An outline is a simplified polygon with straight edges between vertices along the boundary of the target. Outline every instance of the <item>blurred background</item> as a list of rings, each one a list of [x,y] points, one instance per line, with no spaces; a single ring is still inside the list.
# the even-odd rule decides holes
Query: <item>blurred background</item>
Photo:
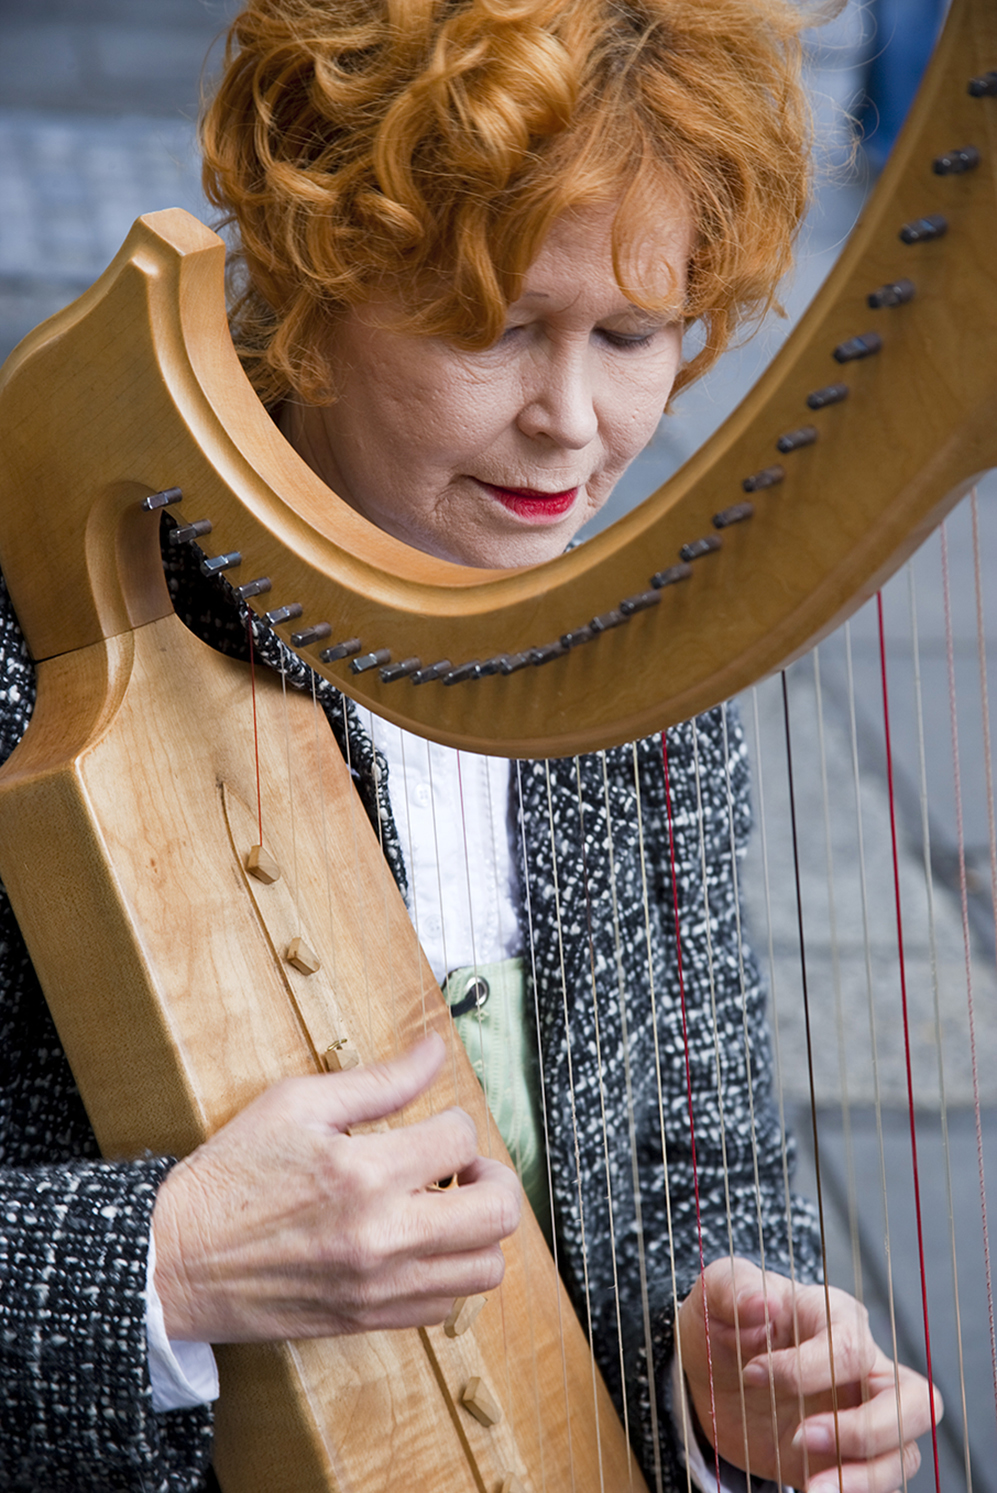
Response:
[[[887,656],[894,670],[895,756],[914,1088],[936,1373],[949,1407],[939,1441],[941,1488],[997,1492],[992,1313],[982,1259],[980,1178],[997,1127],[997,1012],[991,874],[993,843],[986,715],[977,686],[950,712],[949,677],[972,682],[997,650],[991,599],[976,605],[976,575],[994,574],[997,546],[992,478],[980,490],[975,529],[968,501],[948,520],[949,617],[944,604],[941,543],[936,536],[886,589]],[[864,1292],[884,1346],[923,1366],[924,1350],[916,1233],[909,1202],[911,1168],[906,1062],[899,1017],[894,894],[875,620],[867,607],[850,627],[789,670],[804,911],[829,1270],[836,1283]],[[0,0],[0,360],[31,328],[84,290],[112,258],[136,215],[177,205],[211,221],[200,192],[195,130],[200,87],[221,58],[220,36],[236,5],[226,0]],[[847,238],[899,131],[944,14],[944,0],[852,0],[833,21],[808,33],[808,71],[817,125],[817,184],[796,270],[784,289],[785,318],[774,317],[681,401],[615,494],[605,521],[647,496],[699,446],[733,409],[807,306]],[[743,875],[750,931],[772,986],[785,1101],[806,1173],[813,1163],[792,839],[788,812],[781,682],[766,681],[741,701],[764,816]],[[909,1487],[935,1488],[934,1470],[927,1464]],[[887,1206],[873,1202],[887,1181]]]

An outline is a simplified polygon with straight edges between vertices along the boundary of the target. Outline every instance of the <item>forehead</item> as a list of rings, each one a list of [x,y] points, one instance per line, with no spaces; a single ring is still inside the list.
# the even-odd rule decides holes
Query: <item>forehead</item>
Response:
[[[517,302],[540,302],[556,294],[564,284],[572,284],[579,290],[598,290],[624,307],[636,303],[657,309],[681,305],[695,236],[692,216],[677,190],[657,193],[639,207],[634,203],[597,204],[567,211],[555,220],[537,255],[522,277]]]

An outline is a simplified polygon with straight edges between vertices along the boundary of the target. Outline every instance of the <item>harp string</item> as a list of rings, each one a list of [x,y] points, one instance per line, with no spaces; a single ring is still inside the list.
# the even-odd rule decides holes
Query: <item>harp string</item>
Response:
[[[683,964],[680,907],[676,869],[674,809],[670,781],[667,731],[661,737],[663,770],[676,948],[676,970],[679,990],[682,1025],[687,1104],[690,1138],[690,1149],[700,1274],[705,1268],[701,1207],[689,1045],[687,1005]],[[705,1341],[710,1397],[710,1409],[715,1470],[718,1487],[721,1479],[720,1458],[716,1446],[718,1438],[716,1405],[708,1299],[704,1291],[703,1298]]]
[[[825,1317],[827,1330],[836,1459],[839,1470],[841,1465],[840,1431],[828,1278],[826,1231],[820,1157],[810,1008],[801,880],[787,671],[781,672],[781,682],[787,767],[787,788],[789,804],[801,979],[801,989],[805,1029],[812,1132],[821,1254],[824,1278]]]
[[[892,1358],[895,1373],[899,1372],[899,1352],[886,1157],[879,1055],[878,1028],[874,990],[869,893],[862,800],[862,787],[851,624],[846,622],[844,630],[850,750],[856,821],[856,843],[861,902],[867,1009],[869,1024],[875,1119],[880,1177],[880,1192],[883,1206],[887,1305],[890,1324]],[[903,1442],[903,1408],[897,1400],[898,1431]],[[857,1227],[857,1211],[853,1227]]]
[[[903,924],[893,771],[885,635],[882,596],[880,591],[877,595],[877,613],[891,839],[900,987],[901,994],[911,1147],[911,1156],[921,1289],[927,1376],[928,1380],[936,1493],[941,1493],[937,1427],[933,1394],[933,1377],[927,1287],[927,1273],[925,1259],[913,1081]]]
[[[759,716],[758,689],[756,685],[751,692],[760,851],[762,871],[769,978],[769,989],[775,1077],[780,1133],[780,1154],[787,1235],[787,1245],[793,1319],[793,1337],[796,1344],[800,1342],[793,1216],[793,1196],[788,1149],[778,1000],[773,928],[772,904],[764,781],[762,738]],[[774,1374],[770,1364],[769,1384],[774,1418],[776,1413]],[[804,1418],[805,1404],[801,1381],[798,1393],[798,1408],[800,1419]],[[809,1476],[807,1450],[803,1447],[804,1475]]]
[[[606,816],[609,862],[609,883],[611,895],[619,1006],[623,1052],[625,1089],[627,1100],[628,1135],[635,1214],[634,1223],[636,1235],[642,1318],[649,1385],[650,1416],[656,1487],[661,1487],[661,1469],[659,1445],[657,1403],[654,1381],[655,1365],[651,1325],[645,1241],[641,1196],[641,1182],[634,1115],[635,1111],[628,1025],[626,1013],[626,988],[616,884],[616,876],[607,754],[603,751],[599,754],[602,771],[603,796]],[[614,1283],[615,1287],[615,1254],[614,1250]]]
[[[249,654],[255,769],[255,777],[257,796],[257,810],[259,841],[263,845],[262,789],[261,785],[255,668],[255,653],[252,618],[247,616],[246,624]]]
[[[755,1197],[755,1207],[760,1266],[762,1271],[762,1289],[767,1350],[771,1355],[772,1334],[766,1271],[766,1249],[762,1211],[761,1177],[758,1158],[757,1133],[754,1099],[754,1072],[748,1023],[747,996],[734,806],[731,782],[731,765],[728,725],[728,706],[722,708],[722,735],[724,759],[724,773],[728,828],[728,850],[731,866],[743,1039]],[[770,1365],[769,1380],[770,1410],[776,1465],[776,1482],[781,1487],[783,1483],[774,1376]],[[742,1405],[747,1471],[750,1478],[750,1464],[745,1396],[742,1383]],[[790,1206],[787,1216],[787,1236],[792,1235],[792,1211]],[[743,1369],[740,1343],[738,1339],[738,1366]],[[719,1055],[719,1031],[715,1036]],[[734,1252],[731,1244],[732,1263]]]
[[[282,698],[282,713],[284,736],[284,752],[286,767],[286,803],[291,845],[291,897],[297,920],[296,926],[299,937],[302,933],[298,871],[298,845],[295,810],[294,777],[292,769],[292,751],[290,725],[288,713],[287,680],[284,652],[280,650],[280,671]]]
[[[864,1303],[864,1284],[858,1224],[858,1204],[855,1175],[855,1163],[845,1038],[831,821],[826,738],[819,647],[813,650],[813,669],[825,845],[825,854],[835,1022],[838,1056],[838,1082],[840,1088],[847,1216],[855,1299]],[[867,973],[867,997],[872,1045],[875,1049],[876,1031],[867,918],[864,919]],[[889,1243],[889,1216],[886,1210],[885,1155],[882,1145],[882,1112],[877,1085],[876,1094],[876,1112],[879,1135],[883,1202],[886,1215],[886,1246],[888,1259],[891,1254]],[[900,1363],[895,1322],[895,1306],[891,1271],[888,1286],[892,1336],[892,1359],[894,1374],[898,1379]],[[853,757],[853,779],[856,805],[859,813],[861,788],[857,752]],[[897,1428],[901,1446],[904,1442],[902,1406],[898,1397],[896,1405]],[[850,709],[854,717],[854,696],[850,695]],[[868,1400],[867,1390],[863,1385],[863,1399]],[[902,1483],[907,1486],[906,1471]]]
[[[963,1338],[959,1285],[951,1153],[944,1063],[940,984],[933,879],[931,867],[931,851],[920,651],[915,571],[912,564],[906,566],[910,626],[911,630],[916,727],[918,747],[918,772],[923,866],[924,870],[937,1062],[940,1119],[946,1194],[949,1222],[949,1244],[953,1294],[953,1306],[963,1432],[963,1454],[967,1493],[971,1493],[972,1481]]]
[[[838,1058],[838,1078],[840,1089],[849,1227],[855,1295],[862,1302],[862,1271],[857,1222],[854,1157],[845,1037],[837,910],[825,725],[819,647],[815,647],[812,656],[824,838],[833,999]]]
[[[945,627],[947,676],[958,858],[960,907],[962,926],[975,1128],[991,1355],[995,1402],[997,1408],[997,1338],[995,1326],[983,1146],[981,1107],[969,914],[963,803],[958,725],[947,523],[942,523],[940,534],[942,586]]]
[[[581,776],[581,760],[577,755],[573,760],[579,819],[579,842],[581,854],[589,960],[589,974],[593,1013],[596,1068],[598,1085],[603,1158],[613,1278],[617,1344],[621,1385],[625,1389],[621,1396],[622,1416],[627,1442],[628,1474],[632,1477],[632,1451],[630,1447],[629,1408],[625,1392],[626,1370],[620,1294],[617,1266],[616,1230],[613,1203],[613,1185],[602,1053],[602,1040],[591,910],[591,895],[585,815]],[[566,1010],[566,1039],[570,1051],[571,1039]],[[561,947],[560,909],[558,910],[558,934]]]
[[[642,800],[637,749],[637,743],[631,743],[631,756],[635,793],[643,917],[645,934],[649,998],[655,1069],[655,1080],[662,1161],[662,1180],[666,1213],[667,1243],[673,1308],[677,1318],[680,1302],[674,1246],[668,1154],[664,1113],[664,1095],[651,930],[650,904],[646,866]],[[682,1393],[678,1407],[681,1419],[680,1432],[686,1455],[686,1476],[688,1490],[692,1487],[689,1460],[690,1431],[687,1396]],[[681,1337],[677,1330],[674,1335],[674,1349],[679,1379],[684,1382]],[[656,1477],[660,1489],[661,1475],[660,1458],[656,1463]]]
[[[323,878],[326,900],[326,912],[325,921],[331,957],[330,979],[334,990],[339,989],[337,945],[338,941],[332,906],[332,870],[329,843],[322,747],[322,731],[329,732],[330,726],[318,701],[317,676],[312,670],[309,681],[312,701],[313,754],[319,791],[318,796],[323,866]]]
[[[521,861],[521,879],[524,890],[524,907],[527,954],[530,964],[533,999],[533,1013],[538,1053],[542,1053],[542,1038],[539,1007],[536,956],[525,825],[525,818],[519,813]],[[575,1483],[570,1424],[570,1409],[561,1297],[557,1292],[556,1297],[563,1395],[568,1428],[569,1471],[573,1488]],[[548,1196],[553,1197],[553,1181],[550,1154],[549,1119],[544,1065],[542,1061],[537,1065]],[[523,803],[522,764],[518,759],[515,763],[516,805]],[[553,1225],[552,1212],[551,1249],[555,1273],[559,1273],[557,1232]],[[546,1483],[543,1455],[543,1440],[541,1436],[541,1486]],[[593,1398],[595,1402],[595,1359],[591,1357]],[[600,1484],[602,1480],[601,1445],[599,1455]]]
[[[477,975],[479,970],[478,947],[475,929],[475,900],[472,889],[471,864],[467,827],[467,812],[465,802],[463,772],[464,754],[458,750],[455,756],[464,871],[468,908],[468,931],[472,967]],[[506,1402],[509,1406],[513,1435],[515,1435],[514,1404],[511,1386],[511,1366],[505,1294],[501,1288],[496,1292],[502,1327],[503,1353],[506,1382]],[[479,1039],[479,1049],[483,1058],[482,1082],[487,1095],[491,1089],[488,1066],[492,1053],[484,1038],[483,1030],[484,1026],[482,1004],[476,1003],[475,1010]],[[493,1153],[492,1121],[490,1107],[486,1106],[486,1153],[490,1158]],[[532,1303],[528,1292],[528,1315],[532,1322]],[[512,1160],[518,1166],[520,1157],[513,1153]]]
[[[552,786],[549,762],[544,763],[548,821],[548,831],[551,845],[552,885],[556,923],[558,934],[557,942],[563,1018],[566,1037],[566,1052],[571,1128],[574,1144],[574,1155],[583,1277],[583,1293],[586,1307],[588,1341],[593,1342],[593,1320],[588,1262],[588,1247],[582,1186],[582,1168],[579,1141],[578,1115],[571,1042],[567,1038],[570,1031],[570,1005],[568,992],[562,930],[561,897],[557,865],[557,849]],[[596,1386],[596,1367],[592,1356],[592,1387],[601,1491],[605,1488],[601,1450],[601,1427]],[[570,1473],[573,1488],[575,1484],[574,1459],[571,1455]],[[571,1446],[569,1406],[568,1411],[569,1439],[569,1455]],[[628,1440],[627,1453],[629,1471],[631,1455]]]
[[[733,1287],[735,1251],[726,1129],[719,1021],[718,1017],[709,889],[707,852],[697,724],[694,720],[691,728],[701,876],[703,887],[703,916],[706,940],[707,970],[713,1040],[713,1050],[720,1138],[721,1160],[728,1245]],[[746,1470],[750,1478],[750,1456],[745,1391],[741,1384],[741,1411],[743,1446]],[[742,1361],[739,1318],[735,1310],[734,1321],[736,1356],[739,1366]],[[726,724],[726,707],[721,709]]]
[[[980,683],[984,752],[984,763],[988,824],[988,835],[991,877],[991,908],[997,914],[997,822],[995,818],[995,807],[983,597],[978,492],[974,485],[970,499],[977,643]],[[997,1341],[995,1337],[993,1295],[990,1265],[989,1236],[986,1221],[986,1200],[978,1088],[975,1095],[981,1192],[984,1215],[985,1260],[989,1321],[995,1392],[997,1397]],[[971,1041],[974,1046],[974,1074],[977,1070],[975,1052],[975,1031],[971,1030]]]

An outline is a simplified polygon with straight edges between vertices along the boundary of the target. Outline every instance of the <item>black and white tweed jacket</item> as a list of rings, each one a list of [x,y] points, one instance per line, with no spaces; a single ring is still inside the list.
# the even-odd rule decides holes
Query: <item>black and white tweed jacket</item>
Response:
[[[706,1261],[733,1250],[787,1271],[791,1213],[793,1266],[799,1279],[817,1278],[819,1257],[811,1211],[797,1199],[787,1206],[762,991],[753,959],[740,940],[735,868],[749,828],[746,754],[734,712],[727,706],[668,732],[672,847],[660,736],[598,756],[519,764],[512,780],[525,851],[521,891],[524,936],[532,964],[541,1036],[559,1265],[618,1405],[627,1404],[631,1436],[652,1487],[686,1488],[684,1469],[649,1386],[662,1383],[671,1355],[674,1302],[686,1293],[700,1270],[686,1068],[691,1076],[703,1252]],[[174,1493],[204,1488],[210,1452],[208,1411],[153,1412],[147,1374],[143,1295],[149,1214],[169,1160],[102,1163],[7,900],[0,896],[0,1487],[18,1490],[138,1489]],[[355,783],[404,892],[404,874],[388,798],[387,774],[351,707],[322,682],[318,691],[338,737],[348,730]],[[0,581],[0,761],[12,750],[30,717],[34,674]],[[173,553],[170,582],[179,614],[206,640],[236,655],[244,648],[244,620]],[[280,645],[260,628],[256,642],[260,656],[275,663]],[[640,1251],[648,1280],[649,1334],[640,1290]],[[287,654],[288,678],[305,683],[305,667]],[[678,969],[677,905],[685,999],[685,1035]]]

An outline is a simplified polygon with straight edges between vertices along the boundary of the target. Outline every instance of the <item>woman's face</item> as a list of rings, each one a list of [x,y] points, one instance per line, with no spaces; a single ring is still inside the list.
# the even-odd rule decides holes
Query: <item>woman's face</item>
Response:
[[[669,396],[680,363],[685,272],[692,246],[692,224],[671,204],[649,218],[646,245],[635,261],[639,285],[669,297],[672,313],[647,313],[625,298],[614,277],[610,239],[614,209],[590,209],[558,220],[526,275],[499,342],[482,351],[465,352],[442,340],[390,331],[382,323],[391,304],[375,301],[350,313],[336,328],[332,353],[341,372],[341,396],[331,407],[290,407],[285,429],[293,444],[328,485],[376,526],[422,551],[462,564],[499,568],[537,563],[558,556],[581,526],[601,508],[622,473],[651,437]]]

